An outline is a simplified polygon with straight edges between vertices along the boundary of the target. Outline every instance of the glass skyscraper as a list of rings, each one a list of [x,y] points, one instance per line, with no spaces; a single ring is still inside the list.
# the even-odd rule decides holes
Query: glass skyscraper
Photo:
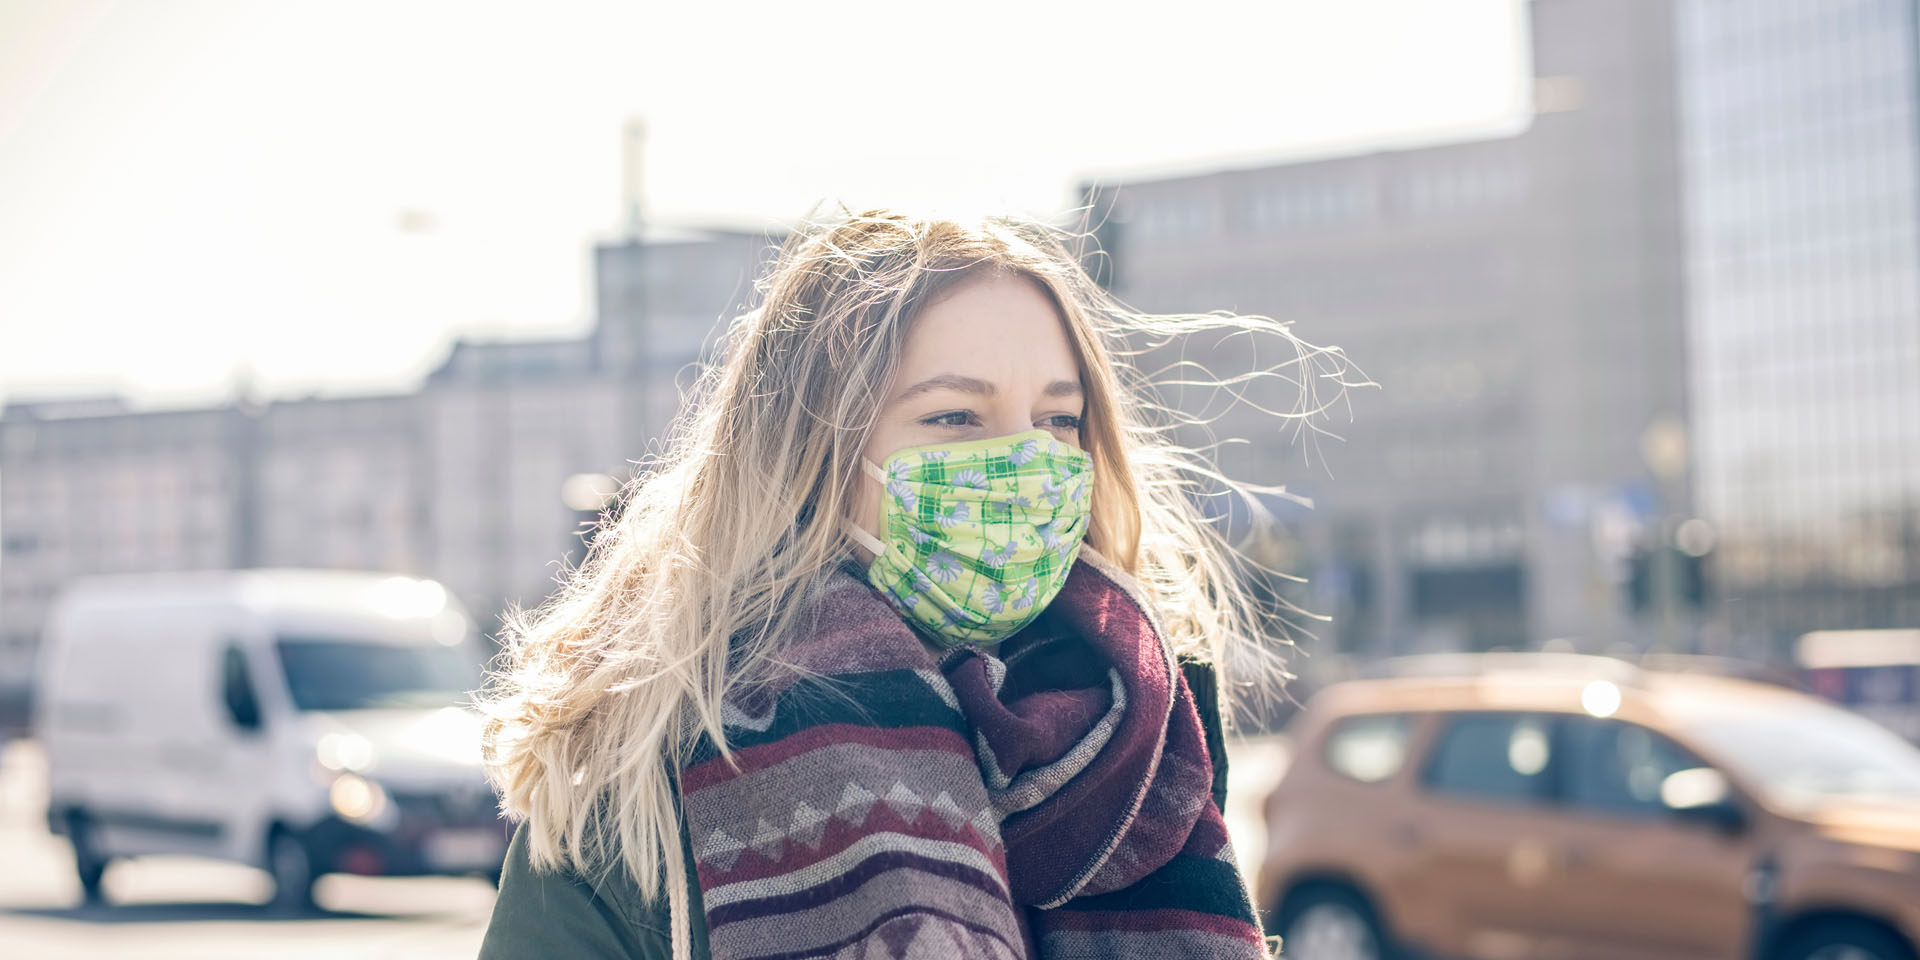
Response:
[[[1920,625],[1920,131],[1915,0],[1681,0],[1676,9],[1688,298],[1689,399],[1697,507],[1719,532],[1713,563],[1720,596],[1714,608],[1738,652],[1776,652],[1801,631],[1826,627],[1887,627]]]

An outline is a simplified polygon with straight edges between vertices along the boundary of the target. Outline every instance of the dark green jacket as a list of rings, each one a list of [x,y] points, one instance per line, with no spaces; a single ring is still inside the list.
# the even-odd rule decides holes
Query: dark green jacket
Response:
[[[668,907],[664,898],[652,903],[642,898],[632,877],[618,863],[606,877],[592,880],[574,872],[536,873],[529,863],[525,825],[519,827],[510,844],[494,909],[479,955],[480,960],[518,960],[555,957],[636,960],[672,960]],[[1210,664],[1183,659],[1182,666],[1202,722],[1214,768],[1213,796],[1220,808],[1225,808],[1227,764],[1215,679]],[[695,959],[709,958],[704,917],[697,883],[690,869],[687,878]],[[692,864],[691,841],[683,828],[681,838],[686,862]]]

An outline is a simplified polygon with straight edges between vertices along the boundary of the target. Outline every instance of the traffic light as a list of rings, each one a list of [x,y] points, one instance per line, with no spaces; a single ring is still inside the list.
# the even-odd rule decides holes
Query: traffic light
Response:
[[[1679,608],[1697,610],[1705,607],[1710,598],[1711,584],[1706,565],[1706,555],[1695,555],[1670,545],[1665,547],[1670,557],[1676,604]],[[1636,613],[1647,613],[1654,610],[1659,592],[1656,579],[1660,574],[1653,547],[1638,546],[1628,558],[1629,570],[1624,587],[1629,608]]]
[[[1629,558],[1629,574],[1625,584],[1628,606],[1634,613],[1646,613],[1652,606],[1654,592],[1651,551],[1643,547],[1635,547]]]
[[[1678,555],[1679,568],[1678,577],[1680,603],[1688,609],[1701,609],[1707,604],[1710,582],[1706,568],[1706,556],[1697,556],[1679,550]]]

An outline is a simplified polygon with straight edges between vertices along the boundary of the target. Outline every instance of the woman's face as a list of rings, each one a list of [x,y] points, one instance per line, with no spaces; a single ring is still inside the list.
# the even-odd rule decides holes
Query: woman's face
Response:
[[[1059,312],[1038,283],[1024,276],[995,273],[961,283],[919,313],[908,333],[897,372],[863,453],[875,465],[883,465],[894,452],[911,447],[1000,437],[1041,428],[1078,447],[1081,443],[1080,422],[1084,412],[1084,396],[1076,359]],[[856,479],[852,519],[868,532],[880,526],[880,485],[862,472]],[[872,559],[862,547],[862,560]]]

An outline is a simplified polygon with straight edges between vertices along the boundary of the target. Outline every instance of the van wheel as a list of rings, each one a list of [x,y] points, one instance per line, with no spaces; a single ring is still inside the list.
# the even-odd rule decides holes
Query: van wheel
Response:
[[[1280,912],[1275,931],[1282,937],[1281,949],[1288,960],[1390,960],[1394,955],[1371,906],[1359,894],[1341,886],[1321,885],[1303,889],[1290,896]]]
[[[110,859],[98,850],[89,819],[83,812],[74,811],[67,814],[66,831],[72,847],[76,871],[82,890],[85,902],[89,904],[105,904],[102,882],[105,869]]]
[[[270,833],[267,849],[267,867],[274,881],[274,894],[269,906],[279,913],[304,913],[314,909],[312,891],[316,877],[310,851],[300,839],[284,828],[277,827]]]
[[[1878,926],[1856,921],[1830,921],[1815,924],[1791,936],[1774,956],[1780,960],[1914,960],[1913,950],[1898,937]]]

